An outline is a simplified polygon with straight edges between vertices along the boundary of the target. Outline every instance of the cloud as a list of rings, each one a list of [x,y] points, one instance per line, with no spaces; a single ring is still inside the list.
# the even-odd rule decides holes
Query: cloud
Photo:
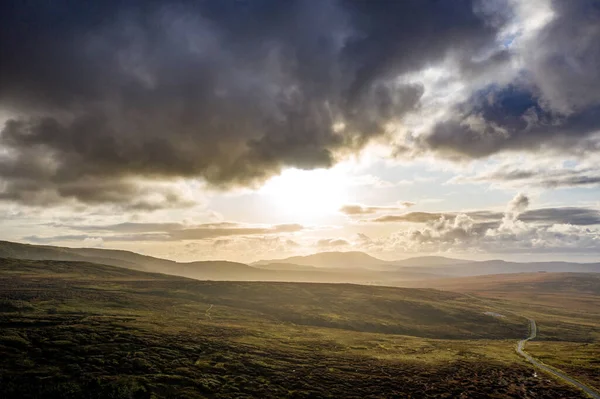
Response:
[[[517,186],[529,186],[547,188],[592,187],[600,185],[600,170],[592,167],[576,168],[536,167],[538,168],[517,168],[504,166],[500,166],[493,170],[473,176],[458,176],[450,180],[451,183],[489,182],[495,185],[506,186],[510,187]]]
[[[529,207],[530,202],[529,197],[522,193],[518,193],[508,204],[507,207],[507,214],[512,215],[516,217],[522,213]]]
[[[65,235],[45,237],[34,236],[24,237],[25,240],[38,243],[45,242],[80,241],[92,237],[87,234],[92,233],[103,233],[103,236],[93,236],[93,238],[100,238],[105,241],[184,241],[209,240],[223,237],[260,235],[265,236],[286,234],[302,231],[304,227],[298,224],[283,224],[268,226],[245,225],[231,222],[221,222],[196,225],[188,225],[180,223],[124,223],[109,225],[80,225],[74,226],[54,224],[53,227],[82,231],[88,233],[84,235]]]
[[[502,152],[517,152],[568,154],[583,156],[596,152],[600,145],[600,44],[597,38],[600,34],[600,25],[596,22],[600,16],[600,8],[592,1],[576,1],[566,2],[557,0],[550,3],[549,15],[542,24],[525,36],[522,28],[515,33],[510,50],[515,55],[512,60],[519,60],[513,76],[507,83],[492,81],[485,86],[472,92],[468,98],[451,106],[445,117],[438,120],[427,133],[411,136],[411,141],[399,149],[399,153],[430,153],[450,159],[478,159]],[[517,9],[538,12],[541,7],[527,7],[517,3]],[[521,22],[526,25],[534,22],[524,14]]]
[[[398,215],[387,215],[381,216],[371,220],[373,222],[383,223],[386,222],[403,222],[422,223],[439,219],[443,215],[439,213],[419,212],[411,212],[406,214]]]
[[[383,238],[372,240],[366,236],[358,237],[360,245],[373,251],[412,252],[418,253],[445,252],[459,252],[463,251],[493,253],[600,253],[600,229],[588,227],[593,224],[600,224],[600,214],[597,210],[572,208],[549,208],[526,211],[530,200],[525,194],[517,194],[507,205],[506,210],[502,218],[493,222],[478,222],[466,212],[453,215],[443,214],[436,219],[424,219],[421,226],[400,231]]]
[[[376,223],[418,223],[422,224],[435,222],[441,219],[447,220],[454,220],[458,215],[463,215],[472,220],[479,229],[493,228],[497,227],[504,221],[509,220],[549,226],[555,224],[567,224],[581,226],[600,224],[600,210],[594,208],[574,207],[564,207],[542,208],[527,210],[530,200],[525,194],[517,194],[507,205],[506,212],[499,212],[491,210],[487,210],[456,212],[413,212],[397,215],[385,215],[362,221]]]
[[[0,107],[12,116],[0,134],[0,171],[2,199],[27,203],[33,198],[73,199],[85,203],[121,201],[103,193],[124,191],[131,198],[140,196],[131,180],[200,179],[215,187],[254,186],[287,167],[306,169],[329,167],[386,134],[386,126],[418,108],[423,92],[422,84],[396,79],[449,57],[467,62],[494,42],[499,26],[489,23],[490,16],[469,1],[448,3],[413,0],[397,2],[331,1],[198,2],[152,2],[142,7],[135,1],[107,1],[96,7],[60,0],[51,5],[41,2],[15,2],[1,11]],[[84,190],[69,188],[88,185]]]
[[[565,207],[563,208],[544,208],[527,211],[520,215],[518,219],[528,223],[559,224],[565,224],[582,226],[595,225],[600,225],[600,211],[596,209],[573,207]]]
[[[175,183],[155,182],[151,184],[134,180],[93,179],[68,181],[58,184],[52,182],[18,178],[18,179],[0,180],[0,200],[15,202],[28,206],[41,207],[70,204],[74,206],[81,202],[91,206],[106,204],[112,204],[126,210],[137,211],[151,211],[168,208],[189,208],[202,203],[201,199],[197,198]],[[0,177],[2,168],[0,160]]]
[[[412,223],[425,223],[437,220],[441,218],[453,218],[457,216],[457,213],[449,212],[438,213],[424,212],[410,212],[405,214],[395,215],[385,215],[367,221],[369,222],[382,223],[407,222]],[[475,220],[482,221],[491,221],[496,220],[502,217],[502,213],[490,211],[470,211],[461,213],[466,215]]]
[[[407,201],[398,202],[399,206],[368,206],[357,204],[348,204],[341,207],[339,211],[344,214],[350,216],[362,215],[373,214],[380,212],[394,211],[397,210],[410,207],[417,205],[413,202]]]
[[[343,239],[339,239],[330,238],[326,239],[321,239],[317,241],[316,246],[320,248],[327,248],[338,247],[349,246],[350,244],[349,242]]]

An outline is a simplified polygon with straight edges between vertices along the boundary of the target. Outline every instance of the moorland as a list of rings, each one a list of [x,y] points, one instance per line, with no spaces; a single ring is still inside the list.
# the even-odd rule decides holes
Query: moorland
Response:
[[[77,259],[28,259],[0,258],[0,398],[160,398],[177,397],[200,398],[319,398],[323,397],[494,398],[585,398],[584,394],[573,386],[537,371],[514,351],[515,343],[528,334],[528,317],[538,322],[538,338],[527,344],[527,351],[548,364],[557,367],[598,390],[598,356],[600,333],[598,273],[526,273],[403,280],[408,287],[338,283],[258,281],[229,281],[225,278],[192,278],[100,263],[98,255],[94,262]]]

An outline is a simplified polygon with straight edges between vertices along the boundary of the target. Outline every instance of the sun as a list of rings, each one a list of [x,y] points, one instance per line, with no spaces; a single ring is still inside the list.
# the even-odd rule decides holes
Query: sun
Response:
[[[270,203],[275,207],[277,211],[293,217],[299,222],[311,222],[336,213],[342,205],[348,202],[348,177],[341,170],[327,169],[308,170],[290,169],[284,171],[279,175],[270,179],[259,191],[268,198]]]

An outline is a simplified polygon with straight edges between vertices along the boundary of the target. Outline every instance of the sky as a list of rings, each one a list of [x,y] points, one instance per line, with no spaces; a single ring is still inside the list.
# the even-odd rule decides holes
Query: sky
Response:
[[[414,0],[394,1],[326,0],[136,1],[6,1],[0,7],[0,240],[63,246],[117,248],[181,261],[225,259],[247,262],[325,251],[362,251],[389,260],[424,255],[440,255],[476,259],[600,261],[600,1],[591,0]]]

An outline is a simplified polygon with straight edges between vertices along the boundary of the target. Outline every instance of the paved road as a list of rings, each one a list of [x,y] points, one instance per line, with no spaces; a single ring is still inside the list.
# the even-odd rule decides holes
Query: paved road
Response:
[[[518,342],[516,349],[517,353],[525,358],[535,366],[577,387],[582,390],[591,397],[595,399],[600,399],[600,393],[564,374],[549,367],[538,361],[524,351],[524,347],[527,341],[535,338],[537,334],[537,328],[535,320],[531,319],[528,319],[530,323],[530,333],[528,337]]]

